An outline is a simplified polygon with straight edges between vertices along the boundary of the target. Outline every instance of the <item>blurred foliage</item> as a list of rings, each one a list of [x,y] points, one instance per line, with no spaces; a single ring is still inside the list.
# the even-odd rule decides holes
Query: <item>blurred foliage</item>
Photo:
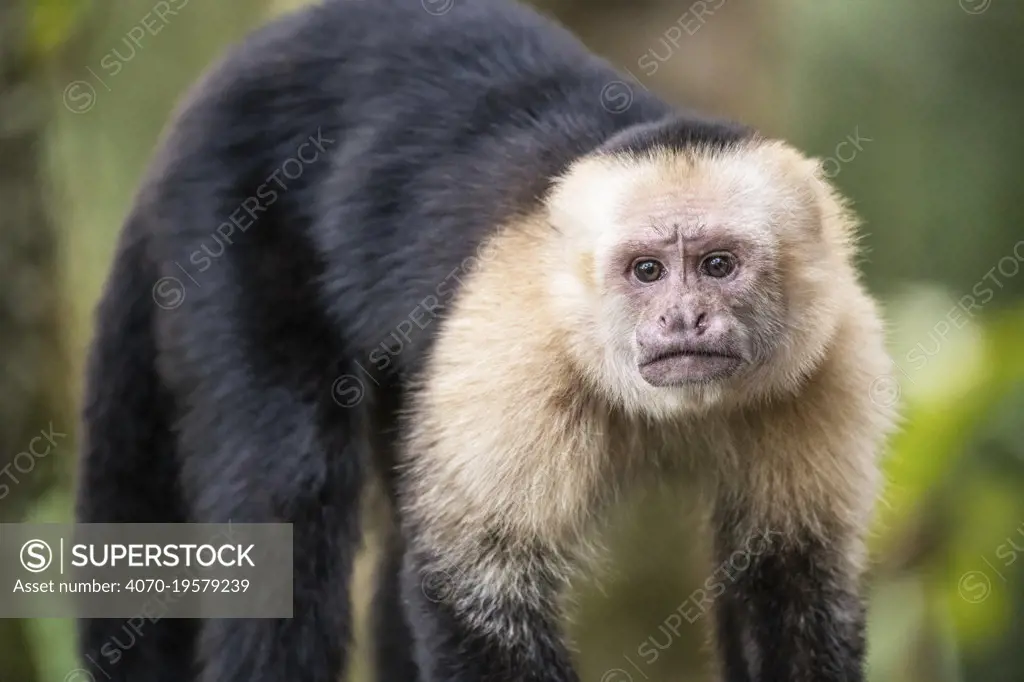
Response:
[[[880,682],[1022,682],[1024,673],[1024,494],[1024,277],[1019,273],[1024,257],[1024,205],[1017,197],[1024,137],[1017,133],[1024,108],[1024,5],[1014,0],[704,0],[551,0],[540,4],[576,31],[591,47],[631,73],[636,87],[649,87],[682,104],[749,122],[818,156],[864,219],[863,264],[868,284],[884,301],[900,384],[879,387],[879,399],[902,399],[906,420],[885,456],[887,487],[872,538],[870,678]],[[267,17],[299,4],[289,0],[178,0],[179,11],[133,49],[124,39],[154,7],[152,0],[34,0],[30,5],[32,50],[54,109],[43,155],[62,241],[61,283],[68,301],[64,339],[72,364],[65,389],[78,393],[91,314],[109,263],[117,230],[163,126],[181,93],[225,48]],[[622,514],[609,533],[610,561],[605,575],[578,586],[573,628],[583,679],[591,682],[711,680],[706,617],[669,629],[667,620],[709,575],[706,549],[694,532],[696,511],[678,497],[652,492]],[[33,651],[44,680],[61,680],[73,666],[71,624],[66,621],[32,621]],[[67,484],[38,502],[33,519],[61,520],[70,516]],[[357,574],[357,595],[369,595],[373,567],[364,561]],[[116,49],[121,68],[113,76],[100,65]],[[367,679],[362,655],[352,679]],[[88,110],[79,95],[92,91]]]
[[[62,268],[58,248],[58,228],[50,214],[45,167],[38,151],[49,134],[51,117],[45,85],[38,76],[42,60],[30,30],[33,15],[29,6],[18,3],[0,6],[0,207],[0,348],[0,523],[18,522],[38,498],[52,487],[57,474],[64,472],[71,452],[59,453],[61,445],[69,445],[63,425],[68,422],[67,377],[62,329],[64,290],[60,278]],[[0,680],[37,681],[38,675],[29,622],[7,619],[0,621]],[[48,435],[53,445],[42,442]]]
[[[48,57],[65,48],[75,30],[79,27],[83,17],[88,8],[85,0],[37,0],[33,3],[26,3],[31,9],[29,40],[34,55],[38,58]]]

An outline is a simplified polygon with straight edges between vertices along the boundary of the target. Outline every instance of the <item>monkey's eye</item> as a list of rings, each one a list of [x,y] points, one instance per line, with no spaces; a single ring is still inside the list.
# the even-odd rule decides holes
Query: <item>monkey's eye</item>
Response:
[[[708,256],[703,260],[700,267],[703,272],[709,276],[717,278],[724,278],[733,272],[736,266],[736,260],[731,254],[725,253],[716,253]]]
[[[636,262],[633,267],[633,273],[637,280],[643,283],[650,283],[659,280],[664,274],[664,267],[659,261],[651,259],[644,259]]]

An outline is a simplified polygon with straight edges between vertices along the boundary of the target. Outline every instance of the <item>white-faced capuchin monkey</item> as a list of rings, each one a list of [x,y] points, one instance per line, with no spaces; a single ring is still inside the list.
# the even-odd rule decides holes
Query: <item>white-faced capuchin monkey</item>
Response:
[[[720,668],[726,682],[861,682],[865,619],[860,590],[866,528],[879,485],[878,456],[895,414],[872,401],[871,384],[890,372],[879,316],[855,269],[855,221],[814,161],[745,127],[680,112],[624,77],[551,22],[509,0],[328,0],[273,23],[232,50],[187,98],[170,126],[128,216],[98,316],[89,369],[78,515],[82,522],[284,522],[294,524],[294,618],[257,620],[160,620],[105,669],[114,682],[338,682],[344,674],[351,631],[348,583],[360,538],[359,493],[376,471],[386,482],[396,523],[382,566],[374,605],[378,676],[388,682],[578,682],[559,628],[559,594],[588,554],[588,540],[608,506],[627,486],[686,475],[701,483],[719,558],[748,546],[752,537],[771,538],[714,600]],[[81,624],[81,652],[102,662],[124,622],[89,618]]]

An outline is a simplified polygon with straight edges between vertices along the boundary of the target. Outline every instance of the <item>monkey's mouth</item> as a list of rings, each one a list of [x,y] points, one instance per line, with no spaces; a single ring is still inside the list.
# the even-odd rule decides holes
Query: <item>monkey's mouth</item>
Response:
[[[684,348],[663,351],[641,361],[638,365],[639,372],[644,380],[651,385],[660,387],[684,385],[694,383],[704,383],[725,378],[733,374],[741,366],[742,358],[737,354],[723,350],[700,348]]]

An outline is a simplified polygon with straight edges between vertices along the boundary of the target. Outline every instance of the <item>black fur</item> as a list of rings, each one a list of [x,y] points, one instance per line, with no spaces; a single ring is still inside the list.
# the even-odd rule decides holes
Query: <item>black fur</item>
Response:
[[[423,679],[450,682],[512,681],[517,682],[579,682],[566,647],[562,641],[558,620],[553,608],[542,610],[512,599],[501,602],[481,601],[473,605],[477,613],[490,615],[495,623],[515,624],[514,628],[483,629],[469,621],[453,607],[458,594],[437,595],[425,589],[421,578],[405,581],[403,592],[406,610],[415,625],[415,641]],[[446,576],[448,588],[457,593],[461,577],[457,572]],[[553,606],[558,595],[552,590],[549,595]],[[416,567],[415,559],[409,557],[409,567]],[[418,577],[415,570],[406,575]]]
[[[205,682],[337,682],[345,665],[351,618],[347,584],[359,542],[359,494],[374,465],[390,471],[397,411],[438,325],[396,333],[418,305],[431,318],[442,315],[457,290],[460,265],[500,221],[536,203],[568,163],[612,140],[633,152],[655,145],[724,144],[749,134],[739,127],[682,116],[638,86],[628,107],[602,100],[608,84],[625,79],[556,26],[518,5],[497,0],[457,0],[444,15],[429,14],[420,0],[334,0],[278,21],[242,43],[193,91],[169,129],[127,220],[98,317],[89,365],[78,516],[84,522],[293,522],[295,529],[293,620],[170,621],[149,622],[131,647],[111,645],[124,623],[85,619],[81,625],[81,651],[114,682],[201,680]],[[451,679],[514,679],[494,656],[502,647],[442,611],[413,608],[420,640]],[[385,563],[376,623],[384,675],[402,682],[412,680],[409,631],[398,595],[398,542]],[[564,650],[554,644],[523,663],[514,680],[573,680]],[[522,613],[524,622],[547,628],[532,613]]]
[[[717,639],[724,682],[864,682],[866,612],[859,596],[857,571],[840,549],[844,532],[835,528],[826,544],[817,533],[806,532],[783,538],[768,531],[756,541],[738,539],[734,530],[751,526],[743,521],[743,511],[720,512],[716,535],[717,554],[723,566],[734,567],[715,602]]]

